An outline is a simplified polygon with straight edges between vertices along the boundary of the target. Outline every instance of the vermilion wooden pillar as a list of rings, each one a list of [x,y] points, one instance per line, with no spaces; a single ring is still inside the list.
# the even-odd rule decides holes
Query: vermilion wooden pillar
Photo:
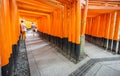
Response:
[[[106,51],[108,49],[109,39],[110,26],[111,22],[111,12],[108,16],[110,17],[108,17],[109,19],[107,25],[107,27],[106,30],[107,28],[106,35],[107,42],[106,47]]]
[[[0,49],[1,53],[0,51],[1,57],[1,62],[0,66],[2,66],[2,72],[3,76],[10,76],[9,72],[10,73],[11,73],[11,69],[14,64],[13,62],[14,62],[13,56],[16,54],[13,54],[13,53],[15,49],[13,48],[13,44],[15,48],[19,39],[20,31],[20,26],[19,28],[20,24],[19,26],[18,12],[17,7],[16,0],[0,0],[0,12],[1,10],[0,15],[0,19],[1,17],[0,22],[0,26],[1,24],[0,29]]]
[[[110,27],[111,31],[109,32],[111,32],[110,36],[111,40],[112,40],[110,49],[112,50],[113,48],[113,41],[115,29],[116,23],[117,12],[115,12],[117,11],[113,12],[113,20],[111,24],[111,29]]]
[[[116,41],[116,45],[115,49],[114,49],[117,54],[119,50],[120,48],[119,47],[120,43],[119,45],[120,39],[119,35],[120,37],[120,11],[117,11],[116,24],[114,35],[114,41]]]
[[[1,10],[1,16],[2,20],[1,18],[1,24],[0,28],[1,32],[0,31],[1,39],[0,38],[2,47],[0,50],[1,50],[1,65],[4,66],[8,64],[9,63],[9,59],[10,55],[12,52],[12,47],[11,36],[10,23],[10,14],[9,5],[9,1],[7,0],[2,0],[1,3],[2,4],[1,8],[2,12]]]
[[[84,53],[85,47],[85,34],[86,22],[87,15],[88,7],[88,0],[86,0],[86,3],[84,9],[83,19],[81,21],[81,28],[82,26],[81,31],[81,47],[80,45],[81,57]]]
[[[75,33],[75,44],[76,42],[75,47],[76,59],[79,60],[80,58],[80,42],[81,28],[81,7],[80,3],[81,5],[80,0],[77,0],[76,5],[76,20]]]
[[[76,18],[75,14],[76,16],[75,11],[76,13],[75,8],[75,0],[71,5],[71,18],[72,16],[71,21],[72,21],[71,24],[72,22],[71,31],[71,51],[70,55],[71,57],[75,57],[75,25],[76,27],[75,22]]]

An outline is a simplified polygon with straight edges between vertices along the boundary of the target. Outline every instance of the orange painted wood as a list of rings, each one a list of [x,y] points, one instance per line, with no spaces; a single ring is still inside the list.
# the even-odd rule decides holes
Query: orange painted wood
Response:
[[[81,7],[80,3],[81,5],[80,0],[77,0],[76,7],[75,6],[76,10],[76,21],[75,34],[75,40],[76,44],[80,44],[80,40],[81,32],[81,9],[80,5]]]
[[[108,13],[107,16],[106,23],[105,27],[106,25],[105,30],[104,38],[109,39],[109,36],[110,32],[109,34],[110,29],[111,19],[111,13]]]
[[[1,6],[2,10],[1,15],[2,19],[1,23],[2,21],[2,26],[0,26],[1,33],[0,31],[1,39],[1,43],[2,41],[1,46],[2,44],[1,53],[1,65],[4,66],[8,64],[9,63],[9,59],[10,55],[12,52],[12,48],[11,35],[10,19],[10,14],[9,1],[7,0],[3,0],[1,1],[2,5],[2,8]]]
[[[75,19],[76,21],[75,17],[76,18],[75,14],[76,16],[75,11],[75,3],[73,3],[72,6],[72,13],[71,14],[72,18],[72,22],[71,33],[72,42],[75,43]]]
[[[86,22],[87,15],[88,9],[88,0],[85,1],[87,1],[85,6],[83,16],[81,24],[82,24],[81,27],[82,25],[82,30],[81,35],[84,35],[85,34]]]
[[[110,29],[110,33],[109,38],[112,39],[113,39],[114,29],[114,25],[115,27],[114,23],[115,21],[114,17],[115,19],[115,12],[112,12],[111,22]]]
[[[114,40],[119,40],[119,36],[118,38],[120,27],[120,11],[117,12],[116,25],[114,35]]]
[[[68,38],[68,22],[69,24],[68,19],[68,11],[66,3],[64,6],[64,12],[63,25],[63,36],[64,38]]]
[[[70,7],[69,10],[69,28],[68,26],[69,30],[68,41],[71,42],[72,40],[71,36],[72,26],[72,12]]]

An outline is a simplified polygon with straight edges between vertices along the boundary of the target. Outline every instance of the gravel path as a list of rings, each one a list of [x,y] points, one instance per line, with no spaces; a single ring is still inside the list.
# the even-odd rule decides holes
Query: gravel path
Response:
[[[28,60],[27,53],[24,41],[21,40],[20,43],[18,55],[16,61],[15,69],[14,76],[30,76],[30,73]]]

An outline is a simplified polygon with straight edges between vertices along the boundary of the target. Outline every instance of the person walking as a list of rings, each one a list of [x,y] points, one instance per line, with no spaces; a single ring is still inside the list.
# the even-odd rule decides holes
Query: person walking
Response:
[[[36,30],[36,26],[32,21],[31,28],[33,32],[33,37],[35,34]]]
[[[22,40],[25,40],[26,38],[26,30],[27,32],[26,26],[23,19],[22,21],[21,19],[21,25],[20,23],[21,28]]]

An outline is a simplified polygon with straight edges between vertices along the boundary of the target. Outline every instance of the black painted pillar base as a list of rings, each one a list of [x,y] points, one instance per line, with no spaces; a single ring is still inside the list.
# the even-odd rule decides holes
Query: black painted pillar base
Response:
[[[68,53],[68,39],[67,38],[63,38],[63,50],[67,56]]]
[[[68,42],[68,53],[69,57],[71,53],[71,49],[72,43],[71,42]]]
[[[1,67],[2,72],[2,76],[9,76],[9,64],[6,65]]]
[[[17,46],[16,44],[12,46],[12,54],[10,55],[9,62],[7,65],[1,67],[2,69],[2,76],[13,76],[15,66],[17,57],[18,56],[19,46],[19,40]]]
[[[118,48],[119,46],[118,50],[118,54],[120,54],[120,42],[119,40],[119,44]]]
[[[80,44],[75,44],[75,50],[76,62],[80,60]]]
[[[70,53],[71,57],[75,59],[75,43],[71,43],[71,55]]]

